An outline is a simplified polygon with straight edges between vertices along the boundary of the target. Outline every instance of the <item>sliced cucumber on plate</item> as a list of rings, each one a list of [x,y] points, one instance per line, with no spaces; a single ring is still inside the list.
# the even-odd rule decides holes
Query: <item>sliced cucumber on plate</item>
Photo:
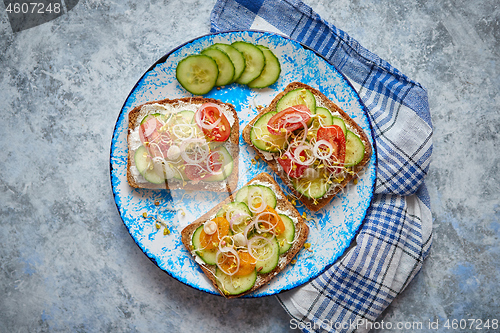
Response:
[[[255,79],[247,84],[249,88],[264,88],[270,86],[278,80],[281,70],[280,63],[278,59],[270,49],[262,45],[256,45],[262,51],[265,58],[265,65],[260,75]]]
[[[189,92],[196,95],[202,95],[208,93],[213,88],[217,81],[219,70],[216,61],[206,55],[199,54],[188,56],[180,61],[176,69],[176,77],[179,83]]]
[[[211,91],[212,87],[218,87],[227,85],[235,82],[246,85],[251,88],[264,88],[276,82],[279,77],[281,70],[281,66],[279,61],[275,54],[267,47],[263,45],[255,45],[249,42],[243,41],[236,41],[231,44],[219,43],[214,43],[203,50],[200,54],[190,55],[181,60],[178,64],[176,70],[176,78],[186,90],[195,95],[203,95]]]
[[[216,81],[215,86],[221,86],[229,84],[233,82],[234,75],[235,73],[235,69],[233,64],[229,57],[225,52],[220,50],[216,48],[207,48],[200,53],[211,57],[215,61],[218,67],[218,76]]]
[[[233,82],[239,78],[243,72],[246,66],[244,57],[242,53],[230,45],[221,43],[215,43],[208,48],[216,48],[224,52],[228,55],[230,59],[233,64],[235,71],[233,79]]]
[[[265,65],[265,58],[263,53],[261,49],[254,45],[248,42],[238,41],[230,44],[235,48],[242,53],[245,59],[246,66],[243,72],[236,82],[242,84],[247,84],[259,77],[263,70]]]

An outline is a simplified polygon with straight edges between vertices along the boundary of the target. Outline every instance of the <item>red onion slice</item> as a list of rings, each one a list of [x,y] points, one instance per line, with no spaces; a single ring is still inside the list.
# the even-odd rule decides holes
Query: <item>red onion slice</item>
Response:
[[[308,145],[306,144],[302,144],[298,146],[297,146],[294,151],[294,157],[297,163],[303,165],[309,165],[313,164],[316,158],[315,157],[313,153],[313,149]],[[311,153],[309,157],[303,161],[300,159],[300,155],[304,150],[309,150]],[[306,152],[306,156],[308,155]]]
[[[180,146],[181,155],[184,160],[189,163],[198,164],[205,160],[208,156],[209,152],[209,147],[207,143],[204,139],[200,139],[192,138],[194,139],[189,139],[182,142]],[[195,159],[189,156],[186,149],[190,144],[195,144],[195,155],[200,157]]]
[[[248,190],[247,199],[248,206],[251,212],[254,213],[259,213],[263,211],[266,207],[265,201],[262,193],[261,189],[257,187],[258,188],[251,188]],[[259,202],[260,206],[256,207],[253,199],[255,198],[259,198],[259,196],[261,201]],[[258,192],[258,196],[254,196],[254,192]]]
[[[333,153],[333,147],[331,143],[326,140],[322,139],[324,140],[318,140],[315,144],[313,148],[313,153],[316,158],[323,160],[330,158]],[[327,146],[328,150],[329,150],[326,154],[322,152],[321,153],[320,147],[323,145]]]
[[[195,113],[195,119],[197,124],[204,129],[208,130],[212,130],[213,129],[219,124],[221,120],[220,116],[222,112],[218,104],[212,103],[206,103],[202,105],[203,108],[208,107],[215,107],[218,111],[219,113],[218,118],[214,123],[210,124],[205,123],[205,117],[202,117],[202,113],[204,115],[201,108]]]
[[[206,164],[207,170],[213,175],[217,174],[221,174],[223,171],[224,160],[225,160],[223,155],[215,151],[216,152],[211,152],[207,157]],[[211,156],[212,158],[213,154],[217,154],[220,156],[222,155],[223,159],[223,161],[212,161]],[[221,165],[220,169],[217,171],[214,170],[215,166],[218,166],[216,165]]]
[[[297,115],[286,115],[284,120],[286,124],[287,123],[293,124],[300,123],[304,123],[302,117]]]
[[[193,125],[187,124],[177,124],[172,127],[172,133],[177,137],[183,140],[186,140],[191,138],[194,136],[194,132],[195,128],[194,129]],[[184,136],[187,134],[185,132],[181,132],[179,131],[183,131],[184,128],[187,128],[189,130],[189,134],[188,136]]]
[[[278,218],[280,217],[271,212],[267,211],[263,212],[259,213],[261,214],[256,215],[254,220],[255,222],[255,229],[261,233],[270,232],[274,234],[274,228],[277,227],[267,220],[261,218],[266,215],[276,216]],[[258,224],[260,223],[269,225],[270,227],[266,229],[267,228],[263,228]]]

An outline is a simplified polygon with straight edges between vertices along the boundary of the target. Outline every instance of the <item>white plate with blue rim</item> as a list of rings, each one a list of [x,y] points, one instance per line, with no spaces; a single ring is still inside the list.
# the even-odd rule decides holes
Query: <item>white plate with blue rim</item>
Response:
[[[189,55],[194,54],[215,43],[231,43],[242,40],[269,47],[279,59],[281,66],[281,74],[277,82],[265,89],[251,89],[244,85],[234,83],[219,89],[213,89],[203,97],[215,98],[234,105],[237,111],[241,130],[258,113],[257,106],[265,106],[290,83],[296,81],[302,82],[319,90],[339,106],[361,126],[374,147],[372,131],[365,109],[358,95],[345,77],[323,58],[313,51],[290,39],[273,33],[254,31],[238,31],[205,35],[179,46],[158,60],[141,78],[133,88],[123,106],[116,123],[112,139],[110,160],[112,188],[116,204],[123,222],[136,243],[149,258],[161,269],[180,282],[207,293],[218,294],[191,255],[182,244],[180,232],[186,226],[226,198],[227,194],[199,191],[135,189],[129,186],[127,180],[127,157],[128,112],[136,106],[149,101],[187,97],[193,96],[176,81],[176,67],[179,61]],[[376,175],[376,156],[374,152],[369,163],[355,185],[349,186],[322,209],[314,213],[298,205],[300,214],[306,213],[310,230],[307,242],[311,244],[310,249],[302,249],[295,258],[297,262],[289,265],[268,284],[244,297],[258,297],[272,295],[300,286],[321,274],[343,254],[353,240],[365,216],[371,202]],[[251,164],[255,151],[245,143],[240,134],[239,171],[238,189],[262,171],[273,175],[286,193],[286,187],[265,163]],[[165,225],[170,233],[165,234]]]

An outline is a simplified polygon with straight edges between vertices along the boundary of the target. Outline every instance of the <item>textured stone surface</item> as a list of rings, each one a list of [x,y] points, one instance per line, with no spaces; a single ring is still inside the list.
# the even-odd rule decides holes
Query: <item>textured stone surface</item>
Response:
[[[101,0],[85,0],[56,20],[16,33],[12,32],[6,13],[0,14],[0,115],[2,122],[0,146],[0,332],[129,332],[164,331],[193,332],[202,328],[212,331],[229,331],[233,326],[243,332],[289,331],[289,318],[274,297],[228,301],[190,289],[159,270],[136,246],[120,219],[113,200],[109,177],[109,152],[114,123],[129,91],[147,68],[169,50],[195,37],[209,32],[209,17],[214,1],[185,0],[112,2]],[[499,286],[500,181],[499,177],[500,87],[500,7],[495,0],[479,1],[331,1],[305,0],[325,19],[351,35],[355,39],[427,88],[435,130],[433,162],[427,179],[434,218],[434,241],[431,253],[421,273],[383,315],[383,321],[400,322],[457,319],[492,319],[499,316]]]

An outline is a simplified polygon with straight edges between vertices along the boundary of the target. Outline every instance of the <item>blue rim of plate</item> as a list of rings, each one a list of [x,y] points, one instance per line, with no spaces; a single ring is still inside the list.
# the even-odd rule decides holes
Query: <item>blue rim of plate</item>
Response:
[[[119,120],[123,114],[127,103],[144,78],[159,65],[165,63],[172,54],[192,43],[207,37],[229,34],[247,33],[252,34],[259,34],[281,38],[289,42],[297,45],[311,52],[330,66],[333,71],[342,78],[344,84],[350,88],[366,120],[368,128],[364,128],[372,145],[372,156],[367,168],[370,167],[372,172],[369,178],[371,185],[369,189],[369,196],[368,203],[361,216],[359,223],[356,225],[350,238],[340,251],[332,258],[331,262],[327,264],[313,275],[307,276],[307,280],[303,280],[296,283],[292,283],[267,294],[259,294],[254,292],[242,297],[247,298],[251,298],[275,295],[282,292],[287,291],[300,286],[308,282],[322,274],[344,255],[353,242],[361,226],[372,201],[375,184],[377,165],[377,150],[374,132],[366,107],[350,82],[341,72],[324,57],[311,48],[284,35],[258,30],[233,30],[206,34],[192,39],[174,48],[159,59],[147,69],[136,83],[128,95],[121,109],[114,127],[112,140],[110,150],[110,177],[115,204],[122,220],[132,238],[136,244],[151,261],[170,276],[188,286],[201,291],[220,296],[220,294],[214,289],[203,289],[189,281],[184,280],[173,273],[161,267],[156,257],[143,247],[132,234],[129,226],[125,221],[119,202],[118,197],[113,180],[113,172],[115,169],[113,165],[113,147],[117,136]],[[170,194],[167,190],[164,195],[169,196]],[[199,271],[203,276],[203,272],[196,266]],[[283,184],[280,184],[283,190]]]

